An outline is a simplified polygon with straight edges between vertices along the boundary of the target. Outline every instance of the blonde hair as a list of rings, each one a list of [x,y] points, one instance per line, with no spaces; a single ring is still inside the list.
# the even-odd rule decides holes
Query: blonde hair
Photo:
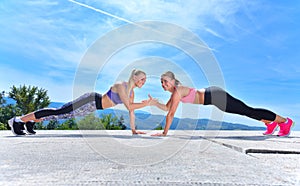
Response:
[[[169,71],[165,72],[165,73],[161,75],[161,78],[165,76],[169,77],[171,80],[175,80],[175,86],[177,86],[181,84],[179,80],[176,79],[174,73],[170,71]]]
[[[145,75],[146,77],[146,73],[141,70],[133,69],[130,76],[128,82],[127,91],[128,97],[130,94],[131,89],[132,91],[132,86],[134,85],[136,80],[135,81],[135,77],[140,75],[141,74]]]

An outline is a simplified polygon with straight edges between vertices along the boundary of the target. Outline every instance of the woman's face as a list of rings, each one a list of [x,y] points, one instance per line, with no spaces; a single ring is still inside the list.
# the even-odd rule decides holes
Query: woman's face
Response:
[[[135,86],[139,88],[140,88],[145,84],[146,80],[146,76],[143,74],[139,74],[141,75],[136,76]]]
[[[165,91],[169,91],[173,90],[174,86],[174,80],[173,80],[167,76],[163,76],[161,79],[161,83],[162,87]]]

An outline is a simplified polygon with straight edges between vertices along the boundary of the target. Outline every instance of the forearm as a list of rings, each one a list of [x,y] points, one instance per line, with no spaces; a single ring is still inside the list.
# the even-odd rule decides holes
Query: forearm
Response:
[[[169,129],[172,123],[174,116],[174,114],[170,113],[168,113],[166,117],[166,125],[165,125],[163,134],[166,135],[167,135]]]
[[[155,104],[155,106],[164,111],[168,111],[169,109],[166,105],[158,102],[158,103]]]
[[[148,106],[148,103],[144,102],[140,103],[132,103],[130,104],[130,108],[133,112],[135,109],[138,109]]]
[[[156,104],[158,108],[169,111],[166,117],[166,123],[164,128],[164,132],[162,133],[155,134],[154,136],[166,136],[171,125],[176,111],[179,103],[180,103],[180,97],[176,91],[175,90],[175,94],[173,93],[170,98],[166,105],[159,103]]]
[[[130,127],[133,133],[135,132],[135,116],[134,111],[129,111],[130,123]]]

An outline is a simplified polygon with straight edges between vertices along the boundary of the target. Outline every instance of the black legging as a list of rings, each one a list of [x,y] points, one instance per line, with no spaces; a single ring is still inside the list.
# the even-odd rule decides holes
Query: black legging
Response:
[[[212,86],[214,87],[209,87],[205,89],[204,101],[204,105],[214,105],[224,112],[232,113],[242,115],[258,120],[265,120],[274,121],[276,117],[276,114],[270,111],[265,109],[255,108],[250,107],[241,101],[235,98],[221,88]]]
[[[96,109],[100,109],[101,110],[103,109],[102,104],[102,95],[98,93],[93,92],[91,93],[87,93],[81,96],[75,100],[67,103],[62,106],[61,108],[55,109],[50,109],[48,108],[39,110],[35,112],[34,113],[36,119],[39,119],[47,116],[58,115],[69,113],[79,108],[88,103],[95,101],[96,107]]]

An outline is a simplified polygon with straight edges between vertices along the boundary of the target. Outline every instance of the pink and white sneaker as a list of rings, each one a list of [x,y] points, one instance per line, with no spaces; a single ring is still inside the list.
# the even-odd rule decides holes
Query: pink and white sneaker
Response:
[[[262,134],[265,135],[271,135],[275,132],[278,127],[278,123],[276,122],[272,122],[268,124],[266,122],[265,124],[267,128],[267,130]]]
[[[277,136],[282,137],[288,137],[290,135],[291,129],[294,123],[290,118],[287,118],[287,124],[286,122],[284,123],[280,123],[278,124],[280,128],[280,130],[278,134],[277,135]]]

